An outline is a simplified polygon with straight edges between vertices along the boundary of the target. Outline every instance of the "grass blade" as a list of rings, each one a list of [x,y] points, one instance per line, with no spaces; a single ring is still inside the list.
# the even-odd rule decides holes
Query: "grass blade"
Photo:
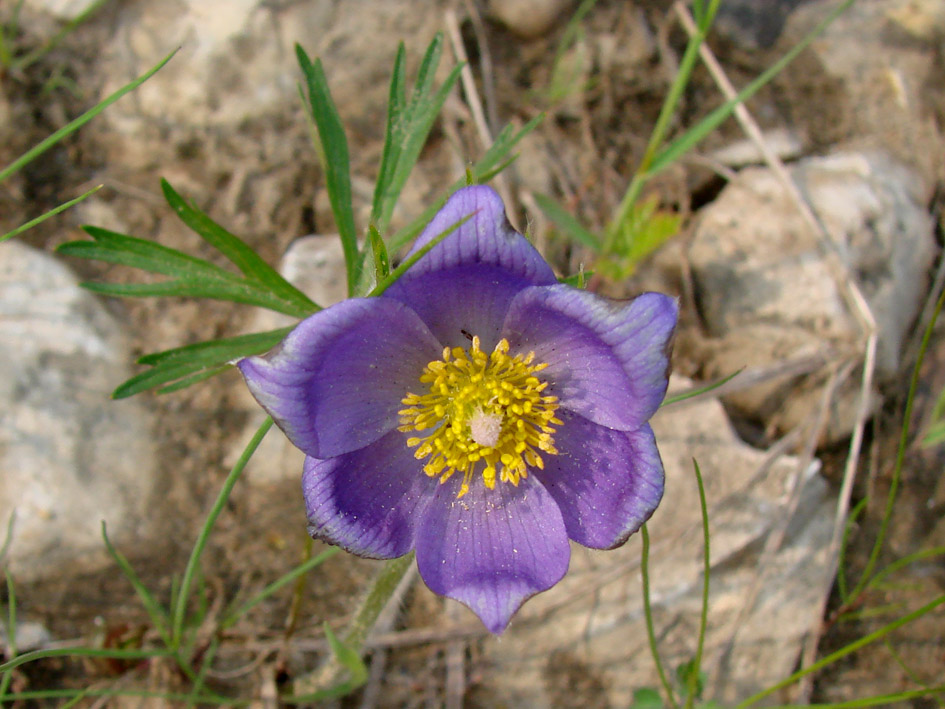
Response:
[[[18,158],[8,166],[0,171],[0,182],[16,172],[61,140],[77,130],[82,126],[125,95],[139,86],[161,69],[174,55],[177,50],[173,51],[157,64],[139,77],[121,88],[65,126],[52,134]]]
[[[703,654],[707,623],[709,599],[709,590],[711,566],[709,518],[704,484],[702,475],[697,461],[693,459],[694,471],[697,482],[702,522],[703,542],[703,582],[700,619],[697,641],[697,648],[688,677],[685,707],[691,709],[700,692],[696,692]]]
[[[268,416],[247,445],[227,477],[213,506],[199,533],[190,557],[179,589],[173,601],[171,615],[172,619],[171,626],[172,642],[171,647],[175,650],[179,648],[182,640],[187,607],[191,588],[198,571],[200,560],[215,522],[226,505],[233,488],[241,475],[246,465],[273,424],[272,418]]]
[[[384,197],[391,182],[400,154],[401,137],[403,133],[402,114],[406,105],[406,89],[405,66],[406,50],[402,41],[398,47],[393,69],[388,101],[388,111],[384,145],[372,203],[371,223],[377,224],[383,207]]]
[[[338,547],[332,547],[324,550],[316,556],[299,565],[294,569],[268,585],[261,591],[233,612],[225,616],[220,625],[221,629],[229,628],[254,607],[286,585],[320,565],[342,550]]]
[[[85,193],[58,206],[16,228],[0,237],[0,243],[16,236],[32,228],[67,209],[84,200],[101,189],[103,185],[98,185]]]
[[[811,32],[734,97],[714,110],[694,127],[673,141],[659,152],[646,169],[646,176],[651,177],[670,165],[691,149],[729,117],[737,105],[746,101],[768,83],[792,61],[841,14],[856,0],[846,0],[834,8]]]
[[[102,535],[107,551],[120,568],[135,590],[142,602],[154,627],[158,632],[166,645],[170,642],[170,636],[168,632],[168,619],[166,611],[157,601],[140,579],[132,566],[125,556],[114,547],[107,534],[106,525],[102,520]]]

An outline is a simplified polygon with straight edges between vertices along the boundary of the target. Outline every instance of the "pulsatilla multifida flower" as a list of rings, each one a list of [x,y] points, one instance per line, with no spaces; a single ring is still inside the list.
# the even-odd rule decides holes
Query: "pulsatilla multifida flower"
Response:
[[[493,633],[502,632],[525,599],[558,583],[569,567],[569,539],[597,550],[619,546],[650,517],[662,497],[664,475],[649,419],[660,405],[667,387],[669,348],[678,313],[674,298],[649,292],[627,302],[616,302],[558,283],[550,267],[530,244],[508,224],[500,197],[488,187],[474,186],[458,191],[424,230],[415,250],[469,216],[379,297],[349,299],[304,319],[274,352],[237,363],[254,395],[294,444],[304,452],[303,490],[312,535],[366,558],[394,558],[415,550],[420,574],[430,590],[466,603]]]

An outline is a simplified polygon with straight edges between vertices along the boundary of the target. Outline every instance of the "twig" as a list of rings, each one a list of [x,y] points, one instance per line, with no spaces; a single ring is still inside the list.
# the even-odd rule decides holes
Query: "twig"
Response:
[[[447,9],[444,14],[447,32],[454,55],[457,61],[463,64],[460,76],[466,100],[471,112],[483,150],[487,150],[493,144],[493,138],[486,120],[482,105],[475,82],[463,44],[458,21],[456,14],[452,9]],[[501,173],[492,179],[506,206],[513,204],[509,188],[504,177]]]
[[[449,641],[446,646],[445,653],[446,674],[445,693],[445,699],[444,703],[445,709],[462,709],[466,686],[465,665],[466,639],[460,637]],[[456,603],[448,603],[447,616],[451,623],[457,621],[462,610]]]
[[[814,461],[814,455],[818,442],[827,426],[830,404],[837,388],[852,371],[853,365],[848,365],[840,371],[833,374],[824,390],[820,405],[814,418],[798,462],[787,504],[783,506],[780,517],[772,527],[768,535],[756,566],[758,570],[744,599],[740,610],[731,626],[728,637],[722,645],[723,649],[716,672],[716,692],[721,694],[720,684],[724,679],[739,630],[743,627],[748,617],[752,612],[775,555],[781,548],[789,526],[797,511],[804,487]]]

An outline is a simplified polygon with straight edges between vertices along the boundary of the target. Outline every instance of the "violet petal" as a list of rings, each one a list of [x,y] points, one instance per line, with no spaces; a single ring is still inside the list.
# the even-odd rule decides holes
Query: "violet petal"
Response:
[[[573,411],[598,424],[621,430],[635,430],[650,418],[663,400],[668,383],[669,351],[679,309],[674,298],[658,293],[645,293],[629,301],[612,301],[588,292],[561,285],[523,289],[512,303],[502,333],[509,339],[511,352],[535,352],[536,360],[550,365],[539,376],[550,383],[547,392],[559,396],[561,407]]]
[[[417,536],[417,560],[420,573],[428,587],[434,592],[460,601],[476,613],[491,633],[502,633],[515,612],[527,598],[552,586],[562,578],[569,565],[570,549],[561,513],[553,499],[537,480],[527,477],[516,486],[499,481],[493,490],[486,489],[480,479],[474,479],[469,492],[460,499],[455,498],[459,481],[454,478],[439,486],[424,514]]]
[[[469,343],[462,331],[481,337],[484,349],[491,349],[498,340],[498,331],[512,297],[523,288],[534,285],[550,285],[556,283],[553,271],[529,242],[512,228],[507,219],[502,201],[492,189],[484,186],[472,186],[457,191],[437,214],[418,239],[411,253],[466,216],[473,216],[423,257],[384,293],[383,297],[403,301],[415,311],[444,345],[459,346]]]
[[[365,448],[325,460],[306,457],[302,481],[303,492],[312,536],[337,545],[357,555],[372,558],[393,558],[409,552],[414,546],[415,528],[438,483],[423,473],[421,465],[406,446],[404,433],[393,431]]]
[[[559,455],[543,455],[545,467],[532,473],[540,480],[559,506],[570,538],[587,547],[605,549],[620,546],[649,518],[661,500],[664,487],[664,471],[651,427],[647,423],[634,431],[618,431],[601,426],[573,413],[563,412],[561,416],[563,423],[556,432],[555,443]]]
[[[401,402],[408,390],[416,389],[424,365],[442,356],[442,346],[409,308],[393,300],[372,298],[348,300],[321,311],[301,322],[274,351],[264,356],[244,358],[237,363],[253,394],[295,445],[308,455],[318,458],[327,458],[354,450],[374,442],[398,425],[398,412],[403,406]]]

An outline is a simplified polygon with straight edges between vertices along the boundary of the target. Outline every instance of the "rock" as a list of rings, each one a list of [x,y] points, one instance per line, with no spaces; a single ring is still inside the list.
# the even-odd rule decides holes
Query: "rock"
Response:
[[[710,159],[728,167],[738,168],[753,164],[759,164],[764,162],[764,158],[755,142],[749,138],[744,138],[713,151],[709,156]],[[764,141],[769,150],[781,160],[793,160],[800,156],[804,149],[803,140],[794,130],[780,128],[767,131],[763,134]]]
[[[942,3],[934,3],[935,11],[926,3],[906,0],[875,0],[852,3],[810,46],[776,83],[799,123],[805,124],[810,137],[817,146],[838,143],[841,150],[882,150],[916,170],[931,195],[932,185],[945,178],[945,142],[940,121],[945,71],[926,41],[916,38],[916,18],[933,24],[929,31],[935,34]],[[779,47],[785,50],[805,36],[838,4],[832,0],[814,0],[798,8],[789,18]]]
[[[692,460],[697,459],[705,482],[711,530],[711,559],[709,623],[703,667],[709,679],[705,696],[727,705],[791,673],[804,636],[819,613],[820,594],[826,583],[826,547],[832,527],[832,503],[824,482],[814,469],[798,471],[798,459],[788,456],[773,458],[738,441],[719,401],[703,398],[665,407],[652,420],[667,474],[666,495],[648,526],[651,538],[650,565],[651,595],[662,660],[669,669],[691,659],[696,646],[702,579],[702,538],[698,496]],[[638,535],[620,549],[598,553],[573,545],[571,567],[561,584],[527,602],[499,642],[483,644],[491,694],[484,705],[544,707],[581,705],[584,697],[557,676],[564,665],[578,672],[602,694],[595,706],[629,706],[634,690],[659,684],[648,649],[639,572],[640,548]],[[795,479],[800,479],[801,500],[781,548],[765,567],[759,567],[763,539],[780,525]],[[723,651],[756,579],[762,579],[755,604],[747,609],[727,662],[721,665]],[[692,382],[673,377],[671,392],[687,388]]]
[[[279,267],[280,274],[324,308],[344,299],[347,295],[346,272],[340,240],[337,235],[311,235],[295,240],[285,254]],[[267,486],[284,482],[300,480],[304,456],[277,428],[265,437],[257,452],[247,465],[244,476],[252,486]],[[237,447],[228,460],[229,465],[234,464],[245,446],[266,417],[265,413],[245,388],[242,403],[252,414]],[[289,326],[296,321],[287,316],[267,310],[258,310],[248,331],[257,332]]]
[[[417,48],[427,45],[437,30],[440,18],[437,12],[417,12],[414,3],[402,0],[374,3],[367,12],[361,3],[308,2],[275,3],[264,0],[177,0],[121,6],[115,38],[109,45],[103,71],[109,72],[105,91],[113,91],[178,46],[182,47],[170,63],[135,92],[135,100],[115,106],[106,118],[124,131],[134,131],[139,121],[188,126],[237,126],[244,121],[274,113],[283,114],[287,106],[298,106],[297,84],[301,79],[293,48],[299,42],[313,59],[330,49],[331,61],[326,70],[334,99],[342,115],[383,116],[393,62],[399,40]]]
[[[44,649],[52,639],[52,635],[44,625],[33,621],[18,621],[16,626],[15,643],[18,654],[35,650]],[[0,640],[6,652],[6,657],[10,658],[9,647],[9,641],[7,633],[7,625],[3,624],[0,628]]]
[[[150,437],[151,424],[147,413],[137,401],[109,401],[109,393],[129,372],[132,357],[120,327],[93,296],[81,290],[70,271],[51,257],[17,242],[0,244],[0,358],[5,364],[0,382],[0,525],[14,518],[7,564],[17,581],[25,582],[89,571],[107,561],[101,534],[101,522],[106,520],[110,539],[118,545],[134,545],[146,531],[148,518],[160,515],[151,498],[157,461]]]
[[[945,36],[945,5],[938,0],[904,0],[888,10],[885,16],[913,37],[920,40],[930,42]]]
[[[29,9],[47,13],[62,21],[71,21],[76,19],[86,12],[99,2],[99,0],[26,0],[25,4]]]
[[[515,34],[526,39],[533,39],[543,35],[560,22],[563,14],[573,6],[573,0],[490,0],[488,7],[489,15],[496,19],[504,25]]]
[[[852,317],[819,242],[774,174],[765,167],[743,170],[702,213],[689,251],[699,307],[713,342],[706,368],[709,376],[728,374],[746,366],[750,369],[773,367],[796,358],[820,357],[825,361],[854,353],[861,340],[859,327]],[[925,206],[921,180],[910,170],[881,153],[844,153],[801,161],[790,172],[822,221],[838,237],[843,258],[857,279],[877,321],[879,333],[878,374],[891,377],[898,371],[900,350],[924,297],[926,276],[934,254],[933,225]],[[800,383],[794,375],[731,395],[727,400],[747,415],[786,430],[800,424],[819,403],[823,380]],[[827,438],[836,439],[851,432],[857,385],[853,383],[839,393]]]

